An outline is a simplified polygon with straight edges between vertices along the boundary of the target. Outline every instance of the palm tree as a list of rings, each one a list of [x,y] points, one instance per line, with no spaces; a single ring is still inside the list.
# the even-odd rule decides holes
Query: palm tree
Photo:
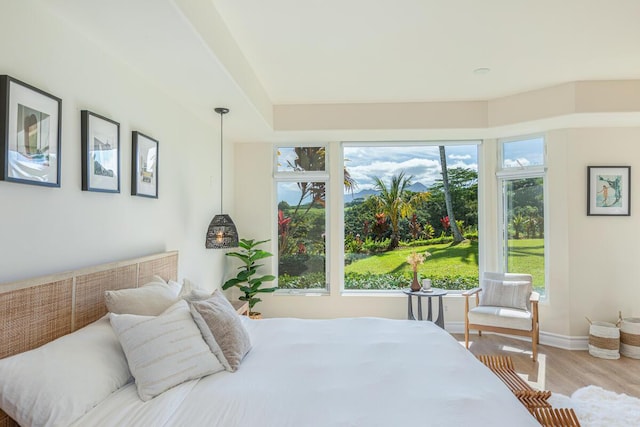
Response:
[[[458,243],[463,241],[464,239],[457,225],[453,210],[451,194],[449,187],[449,182],[448,177],[446,160],[445,147],[443,146],[439,146],[441,165],[443,180],[443,189],[445,198],[445,202],[448,216],[450,221],[452,234],[454,239],[454,243]]]
[[[391,226],[392,232],[388,250],[395,249],[399,244],[399,223],[401,219],[413,214],[416,203],[420,200],[426,200],[428,193],[420,193],[413,195],[407,202],[405,199],[405,193],[411,184],[412,176],[405,177],[405,172],[403,171],[396,175],[392,176],[389,188],[379,177],[374,177],[375,187],[380,193],[374,196],[379,208],[389,219]]]

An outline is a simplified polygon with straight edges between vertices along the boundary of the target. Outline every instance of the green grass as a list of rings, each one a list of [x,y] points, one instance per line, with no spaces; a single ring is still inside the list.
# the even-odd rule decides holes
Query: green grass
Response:
[[[407,262],[407,256],[413,252],[429,252],[433,255],[428,257],[423,264],[418,267],[419,274],[423,277],[466,276],[478,276],[478,248],[477,241],[465,241],[455,246],[450,243],[412,247],[402,247],[390,252],[375,255],[356,261],[345,267],[345,273],[357,273],[361,274],[374,273],[382,274],[403,273],[410,277],[412,272],[411,267]]]
[[[509,242],[509,271],[530,274],[533,276],[533,284],[534,288],[542,289],[544,283],[545,276],[544,265],[544,239],[522,239],[518,240],[512,239]]]
[[[406,260],[409,253],[429,251],[432,255],[418,268],[420,276],[431,278],[441,287],[452,289],[463,289],[476,286],[478,278],[478,248],[477,241],[466,241],[456,246],[450,243],[398,248],[394,251],[373,255],[354,261],[345,267],[345,276],[350,275],[349,280],[345,279],[346,288],[364,288],[366,283],[371,283],[371,288],[382,289],[402,287],[406,287],[403,277],[410,278],[412,271]],[[509,241],[509,271],[529,274],[533,275],[533,286],[539,291],[544,291],[544,239],[521,239]],[[380,275],[379,283],[375,283],[375,275]]]

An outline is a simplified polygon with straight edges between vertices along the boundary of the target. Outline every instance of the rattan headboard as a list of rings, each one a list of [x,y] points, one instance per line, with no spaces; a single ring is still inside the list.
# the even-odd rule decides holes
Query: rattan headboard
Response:
[[[0,285],[0,359],[35,348],[78,329],[100,318],[107,312],[104,302],[104,291],[136,287],[146,283],[156,274],[167,280],[177,280],[178,252],[173,251],[122,261],[110,263],[68,272]],[[1,411],[0,411],[0,427],[17,425]]]

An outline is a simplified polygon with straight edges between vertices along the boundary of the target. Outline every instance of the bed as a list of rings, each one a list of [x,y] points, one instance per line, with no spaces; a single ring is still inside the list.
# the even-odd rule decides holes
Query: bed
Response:
[[[458,426],[462,425],[499,426],[539,426],[537,422],[499,379],[446,332],[429,322],[367,318],[336,319],[332,320],[270,319],[254,320],[241,316],[241,321],[251,340],[251,348],[235,372],[223,371],[181,383],[147,401],[140,400],[134,381],[128,379],[71,422],[73,426],[237,426],[386,426],[409,425]],[[141,286],[154,275],[176,280],[178,253],[169,252],[36,280],[0,286],[1,358],[25,352],[64,335],[63,340],[94,328],[110,329],[103,299],[105,290]],[[0,426],[11,426],[15,423],[3,412],[0,416]]]

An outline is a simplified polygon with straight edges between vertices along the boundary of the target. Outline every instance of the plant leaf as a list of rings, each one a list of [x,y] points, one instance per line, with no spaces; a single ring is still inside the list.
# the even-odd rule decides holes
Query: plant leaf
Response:
[[[274,292],[279,288],[275,287],[271,287],[273,288],[262,288],[257,290],[256,292],[269,293]]]

